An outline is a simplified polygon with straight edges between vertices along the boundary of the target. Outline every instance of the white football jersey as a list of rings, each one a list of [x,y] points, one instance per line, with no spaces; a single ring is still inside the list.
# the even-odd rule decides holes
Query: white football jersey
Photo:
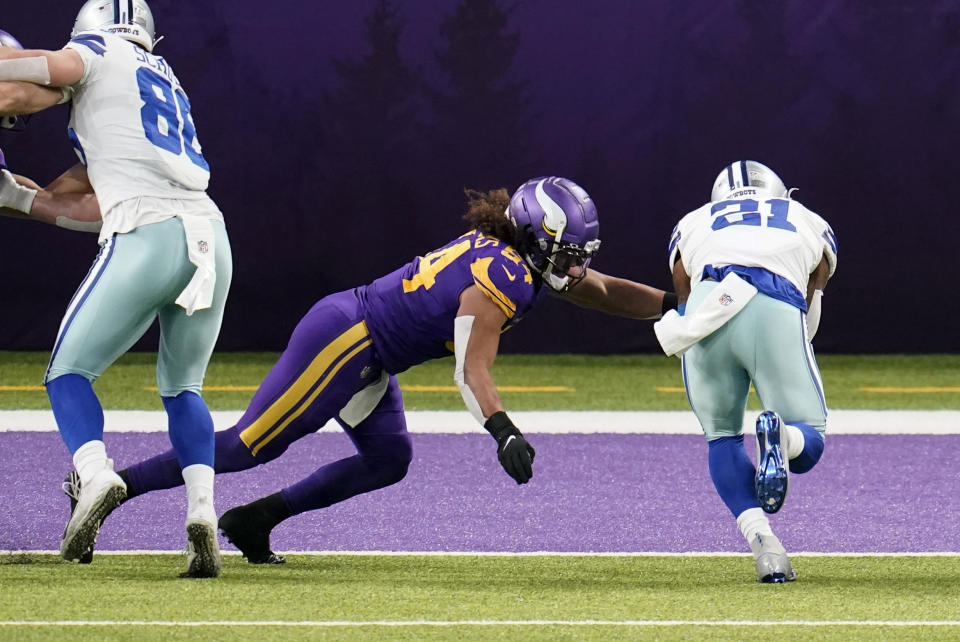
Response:
[[[85,165],[103,212],[105,227],[109,226],[110,211],[120,202],[137,197],[189,200],[208,199],[205,193],[209,180],[209,167],[202,155],[190,111],[190,103],[173,71],[163,58],[152,54],[114,34],[100,31],[78,33],[65,47],[78,51],[84,63],[83,77],[72,88],[73,92],[69,134],[78,154]]]
[[[770,198],[755,190],[743,190],[735,199],[708,203],[684,216],[674,229],[669,248],[669,267],[673,271],[678,251],[693,286],[701,280],[705,266],[719,268],[732,265],[764,269],[789,281],[805,298],[809,276],[823,257],[827,257],[831,276],[836,268],[837,244],[835,235],[825,220],[798,202],[785,198]]]

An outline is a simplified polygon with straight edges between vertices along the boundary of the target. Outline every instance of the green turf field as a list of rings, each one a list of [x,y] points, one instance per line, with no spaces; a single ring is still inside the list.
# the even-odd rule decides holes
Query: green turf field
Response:
[[[557,355],[502,355],[495,364],[494,375],[499,386],[561,386],[572,390],[557,392],[503,392],[506,407],[518,410],[558,409],[609,410],[688,410],[682,387],[679,360],[655,355],[617,356]],[[880,356],[854,356],[826,355],[819,358],[829,406],[838,409],[960,409],[960,355]],[[242,410],[278,356],[273,353],[218,353],[213,356],[205,383],[205,397],[213,410]],[[155,355],[142,353],[123,356],[95,385],[106,409],[163,409],[155,392]],[[48,409],[46,393],[39,387],[49,354],[0,352],[0,409]],[[448,390],[431,392],[404,391],[405,404],[408,410],[463,409],[462,399],[452,384],[453,359],[444,359],[426,363],[400,375],[400,385],[444,387]],[[217,390],[231,386],[240,390]]]
[[[53,555],[0,554],[0,640],[69,639],[75,640],[320,639],[349,640],[592,640],[637,639],[741,640],[960,639],[960,556],[792,557],[800,581],[785,585],[757,585],[750,556],[631,557],[627,556],[543,556],[291,555],[285,567],[253,567],[234,555],[224,556],[225,574],[217,580],[188,581],[175,579],[184,559],[168,555],[100,555],[91,566],[71,566]],[[568,391],[502,393],[509,409],[688,410],[677,360],[658,356],[504,356],[497,360],[494,376],[501,387],[564,386]],[[896,356],[826,356],[819,357],[830,407],[854,409],[960,409],[960,355]],[[205,396],[213,410],[242,410],[277,354],[215,354],[208,373]],[[131,354],[121,359],[96,385],[106,409],[161,409],[154,387],[154,354]],[[0,409],[48,409],[48,401],[39,384],[48,357],[47,353],[0,353]],[[440,360],[413,369],[399,377],[408,409],[463,409],[462,399],[452,386],[452,360]],[[412,390],[419,386],[442,388],[431,392]]]
[[[171,555],[99,556],[91,566],[73,566],[49,555],[0,557],[0,583],[5,597],[0,606],[0,637],[7,639],[232,639],[354,639],[461,640],[514,639],[530,640],[689,639],[957,639],[960,626],[899,626],[894,623],[960,620],[960,557],[795,557],[794,564],[801,581],[778,586],[753,583],[753,562],[749,556],[690,557],[322,555],[290,555],[287,566],[251,566],[235,555],[225,557],[225,573],[217,580],[178,580],[175,576],[183,561]],[[23,621],[66,622],[143,622],[98,626],[9,624]],[[225,626],[217,622],[256,622],[256,626]],[[310,622],[341,623],[336,626],[310,626]],[[775,626],[761,624],[770,621],[792,622]],[[215,623],[195,628],[189,622]],[[855,621],[861,624],[824,624]]]

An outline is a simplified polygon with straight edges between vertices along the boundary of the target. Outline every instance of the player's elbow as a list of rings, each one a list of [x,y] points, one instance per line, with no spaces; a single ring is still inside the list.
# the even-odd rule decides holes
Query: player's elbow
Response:
[[[47,59],[50,79],[48,84],[55,87],[69,87],[80,81],[84,71],[84,63],[79,54],[69,49],[63,49],[58,51],[44,53]]]

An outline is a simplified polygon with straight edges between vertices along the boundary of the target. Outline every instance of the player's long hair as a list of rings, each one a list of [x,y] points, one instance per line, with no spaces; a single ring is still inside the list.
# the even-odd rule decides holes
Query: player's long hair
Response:
[[[523,248],[523,235],[504,214],[510,203],[510,197],[506,189],[502,188],[484,192],[471,189],[464,190],[468,201],[467,211],[463,218],[467,221],[472,229],[476,229],[485,235],[494,237],[510,245],[521,252]]]

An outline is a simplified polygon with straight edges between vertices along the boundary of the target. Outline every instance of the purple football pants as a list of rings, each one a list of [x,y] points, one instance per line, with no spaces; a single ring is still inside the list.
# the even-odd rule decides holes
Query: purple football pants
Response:
[[[358,494],[372,491],[400,481],[405,475],[412,456],[411,446],[406,427],[401,394],[395,377],[391,375],[385,394],[368,417],[352,428],[339,419],[338,413],[358,391],[379,380],[381,368],[354,292],[350,290],[328,296],[316,303],[296,327],[285,350],[254,395],[249,407],[234,427],[216,433],[214,469],[218,473],[245,470],[278,458],[294,442],[306,435],[315,432],[333,418],[339,422],[357,449],[357,455],[326,464],[304,479],[282,490],[282,496],[293,514],[328,506]],[[171,450],[127,468],[135,494],[178,486],[184,483],[175,453]]]

